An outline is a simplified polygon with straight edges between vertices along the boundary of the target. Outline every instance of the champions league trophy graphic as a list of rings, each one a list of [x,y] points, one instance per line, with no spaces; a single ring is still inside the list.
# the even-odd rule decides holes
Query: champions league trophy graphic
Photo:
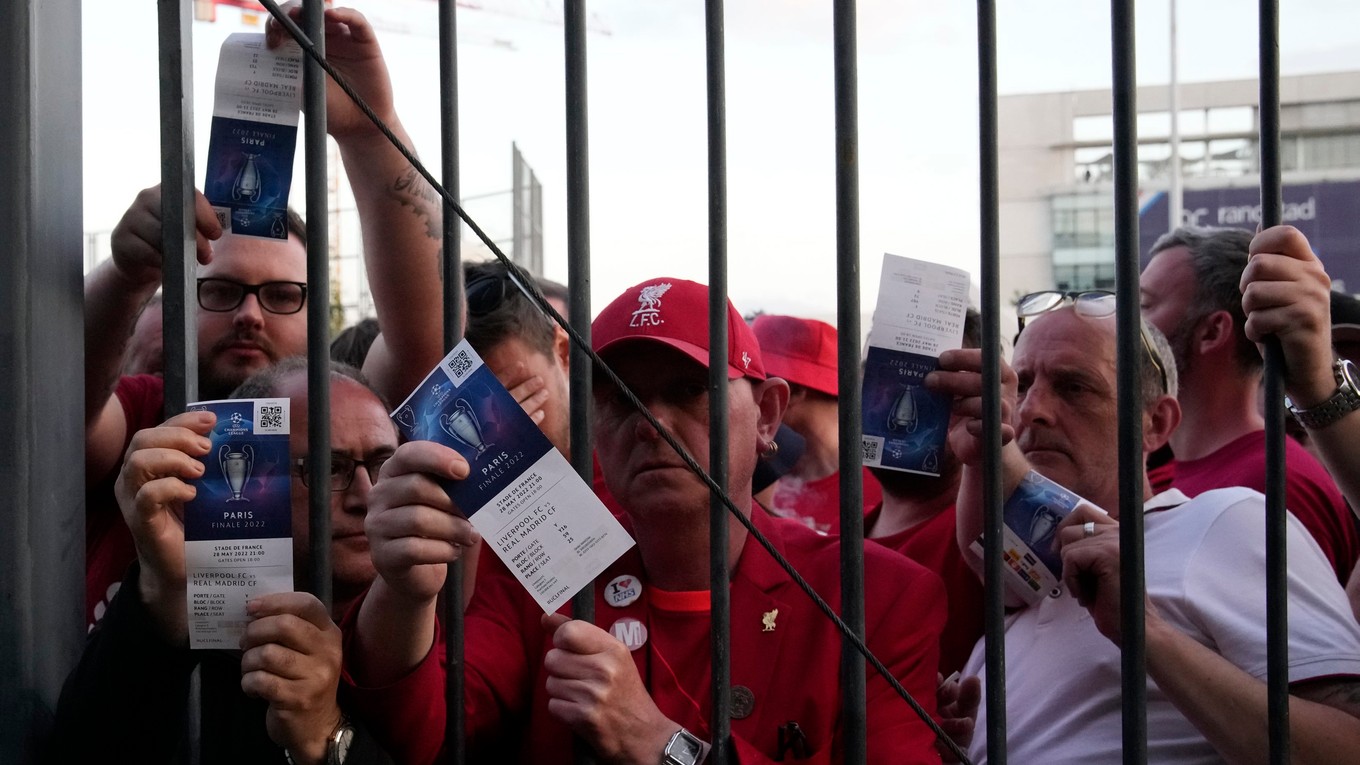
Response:
[[[938,451],[935,447],[930,447],[927,454],[922,463],[922,468],[927,471],[936,472],[939,468]]]
[[[465,400],[460,398],[455,401],[455,409],[452,413],[440,415],[439,420],[440,427],[451,436],[475,449],[478,457],[486,451],[490,445],[484,442],[481,427],[471,407]]]
[[[262,183],[260,173],[255,160],[261,155],[246,153],[244,165],[238,174],[232,186],[232,200],[239,202],[243,200],[247,200],[252,203],[258,202],[262,192]]]
[[[915,398],[914,390],[910,388],[904,388],[898,396],[890,409],[887,426],[890,431],[897,431],[901,430],[907,433],[914,433],[918,425],[918,408]]]
[[[224,443],[219,451],[219,465],[225,480],[232,495],[227,501],[250,501],[242,495],[242,491],[252,472],[255,459],[253,449],[250,444],[242,444],[239,451],[232,451],[231,446]]]
[[[1037,548],[1052,534],[1063,517],[1047,505],[1040,505],[1035,511],[1030,523],[1028,532],[1029,536],[1029,545],[1032,549]]]
[[[283,215],[280,213],[275,213],[273,222],[270,231],[273,236],[277,238],[286,238],[287,232],[287,228],[283,220]]]
[[[409,431],[414,429],[416,424],[415,419],[415,414],[413,409],[409,404],[403,407],[393,416],[401,426]]]

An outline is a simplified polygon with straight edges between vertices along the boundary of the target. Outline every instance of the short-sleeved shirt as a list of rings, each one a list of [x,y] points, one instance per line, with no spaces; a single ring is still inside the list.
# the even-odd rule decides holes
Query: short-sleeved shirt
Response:
[[[1343,496],[1326,470],[1308,451],[1292,439],[1285,438],[1286,469],[1285,507],[1299,519],[1315,539],[1330,563],[1339,582],[1345,583],[1360,553],[1360,537],[1355,518],[1345,503]],[[1263,430],[1242,436],[1207,456],[1196,460],[1175,462],[1173,486],[1192,498],[1212,489],[1240,486],[1265,492],[1265,434]]]
[[[946,590],[949,616],[942,634],[939,671],[946,677],[955,671],[961,670],[984,631],[984,591],[978,576],[966,563],[955,540],[956,512],[953,505],[933,517],[897,533],[868,540],[897,551],[937,574],[943,580]],[[882,509],[881,503],[865,519],[866,535],[877,521]]]
[[[131,563],[137,558],[131,534],[124,521],[114,494],[114,485],[122,466],[121,458],[107,475],[87,487],[86,503],[86,626],[90,628],[103,616]],[[163,420],[164,398],[164,379],[154,375],[120,377],[114,392],[126,418],[127,428],[122,450],[124,454],[136,431],[159,425]]]
[[[777,483],[769,508],[776,516],[796,520],[821,533],[834,534],[838,533],[840,518],[840,502],[839,471],[824,478],[810,481],[800,481],[787,475]],[[866,513],[882,502],[882,490],[877,480],[866,467],[863,471],[863,505]]]
[[[1174,489],[1145,503],[1146,577],[1147,595],[1165,622],[1213,650],[1252,677],[1264,682],[1267,666],[1265,584],[1265,497],[1250,489],[1232,488],[1207,492],[1191,501]],[[1012,762],[1059,764],[1120,762],[1121,753],[1121,655],[1119,649],[1098,631],[1093,620],[1069,593],[1008,615],[1006,629],[1007,752]],[[1360,676],[1360,630],[1346,597],[1317,546],[1296,517],[1287,518],[1290,683],[1333,676]],[[1173,765],[1223,762],[1210,744],[1149,677],[1147,706],[1148,762]],[[986,705],[981,706],[969,755],[976,764],[986,762]],[[984,678],[984,640],[980,641],[964,672]]]

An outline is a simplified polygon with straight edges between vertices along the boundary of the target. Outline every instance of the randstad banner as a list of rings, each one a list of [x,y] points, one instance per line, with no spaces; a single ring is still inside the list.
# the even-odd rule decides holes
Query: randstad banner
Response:
[[[1347,292],[1360,292],[1360,180],[1290,185],[1283,187],[1282,221],[1297,227],[1309,240],[1334,282],[1342,281]],[[1259,189],[1254,186],[1202,190],[1185,190],[1183,197],[1183,220],[1188,225],[1256,229],[1261,214]],[[1167,230],[1168,200],[1166,192],[1158,192],[1145,200],[1140,212],[1140,253],[1145,266],[1152,244]]]

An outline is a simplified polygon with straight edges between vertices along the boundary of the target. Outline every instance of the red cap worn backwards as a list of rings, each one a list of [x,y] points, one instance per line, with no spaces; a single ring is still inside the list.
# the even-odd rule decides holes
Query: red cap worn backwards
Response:
[[[651,279],[629,288],[601,311],[592,323],[592,346],[601,356],[627,343],[650,341],[663,343],[684,353],[707,368],[709,360],[708,286],[687,280],[663,277]],[[727,304],[728,324],[728,377],[733,380],[744,376],[764,381],[766,374],[755,335],[729,300]]]
[[[838,395],[838,349],[836,329],[825,322],[788,316],[762,315],[756,318],[753,329],[760,344],[769,374],[834,397]]]

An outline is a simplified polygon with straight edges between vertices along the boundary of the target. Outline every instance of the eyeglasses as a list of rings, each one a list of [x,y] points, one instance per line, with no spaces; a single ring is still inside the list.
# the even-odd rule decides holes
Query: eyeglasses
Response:
[[[1115,293],[1106,290],[1064,291],[1051,290],[1031,293],[1022,297],[1017,304],[1018,331],[1023,331],[1026,319],[1056,310],[1070,301],[1078,314],[1090,317],[1104,317],[1113,314],[1116,308]],[[1169,391],[1167,374],[1162,362],[1145,330],[1140,326],[1140,338],[1148,359],[1158,373],[1162,393],[1166,395]]]
[[[197,282],[197,296],[200,307],[210,312],[228,312],[237,309],[248,295],[255,295],[262,309],[271,313],[285,315],[297,313],[304,307],[308,287],[304,283],[288,281],[272,281],[254,285],[250,285],[224,278],[199,278]]]
[[[358,467],[363,466],[367,473],[371,483],[377,483],[381,468],[391,456],[390,454],[373,457],[367,460],[357,460],[345,455],[331,453],[330,489],[336,492],[345,491],[351,486]],[[300,475],[303,485],[309,487],[309,457],[301,457],[294,461],[296,472]]]

